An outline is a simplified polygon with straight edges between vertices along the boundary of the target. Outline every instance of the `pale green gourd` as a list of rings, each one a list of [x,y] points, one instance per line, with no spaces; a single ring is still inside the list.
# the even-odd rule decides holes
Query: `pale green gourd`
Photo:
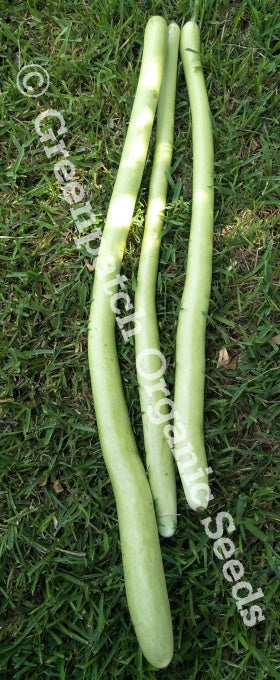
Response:
[[[124,395],[116,348],[115,331],[115,314],[112,310],[112,296],[118,292],[118,277],[147,153],[162,78],[167,42],[167,26],[163,18],[154,16],[148,21],[145,32],[143,54],[138,84],[128,129],[108,212],[97,260],[90,311],[88,337],[88,354],[93,396],[101,447],[116,499],[127,600],[131,617],[139,643],[146,658],[154,667],[163,668],[170,662],[173,652],[173,640],[172,625],[155,514],[151,492],[144,468],[139,456]]]
[[[206,323],[210,294],[212,270],[213,210],[214,191],[213,186],[213,137],[208,100],[200,57],[200,33],[198,25],[192,20],[185,24],[181,32],[180,50],[187,86],[191,110],[193,155],[193,186],[191,226],[186,271],[186,279],[179,314],[176,343],[175,400],[174,420],[175,432],[175,455],[187,501],[192,509],[206,508],[210,494],[203,431],[205,367],[205,341]]]
[[[155,300],[159,254],[167,191],[167,173],[170,169],[173,147],[177,63],[180,32],[178,25],[172,22],[168,28],[168,38],[166,58],[157,111],[156,139],[143,238],[140,256],[135,295],[135,311],[142,316],[141,328],[135,337],[137,376],[139,386],[147,467],[151,489],[155,504],[159,533],[164,536],[172,536],[175,530],[177,521],[176,483],[173,456],[164,430],[168,423],[168,414],[170,407],[163,405],[159,414],[155,413],[158,402],[166,397],[167,391],[162,369],[163,362],[160,353],[160,345]]]

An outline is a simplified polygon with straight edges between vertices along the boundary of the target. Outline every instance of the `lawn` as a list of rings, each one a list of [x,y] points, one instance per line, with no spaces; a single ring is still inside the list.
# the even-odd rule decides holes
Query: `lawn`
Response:
[[[213,274],[206,343],[205,437],[213,497],[203,515],[188,509],[178,474],[178,527],[174,537],[160,540],[172,615],[175,641],[174,657],[168,668],[157,672],[141,655],[126,604],[115,502],[99,446],[87,358],[87,323],[93,270],[86,248],[76,248],[77,229],[53,167],[61,157],[57,151],[48,158],[33,124],[37,115],[49,108],[61,113],[68,128],[62,138],[101,230],[116,174],[139,73],[145,23],[153,13],[182,25],[189,17],[189,3],[182,0],[79,0],[26,0],[13,3],[2,0],[1,37],[1,228],[1,351],[0,558],[0,680],[112,680],[193,680],[280,679],[279,558],[280,487],[279,422],[279,345],[280,341],[279,246],[279,8],[276,0],[206,0],[201,15],[202,60],[213,121],[215,152],[215,212]],[[162,351],[167,361],[166,382],[174,395],[175,333],[184,281],[191,211],[192,160],[190,111],[182,65],[179,59],[175,123],[175,141],[158,275],[157,307]],[[262,607],[263,619],[250,627],[244,624],[219,558],[201,520],[211,517],[210,530],[215,532],[217,513],[228,512],[234,521],[235,558],[244,566],[244,580],[263,593],[255,603]],[[153,135],[122,268],[128,280],[126,290],[133,300],[152,160]],[[133,337],[126,344],[117,330],[117,341],[125,393],[139,450],[144,455]],[[30,63],[39,64],[50,76],[49,88],[38,97],[29,97],[16,85],[19,68]]]

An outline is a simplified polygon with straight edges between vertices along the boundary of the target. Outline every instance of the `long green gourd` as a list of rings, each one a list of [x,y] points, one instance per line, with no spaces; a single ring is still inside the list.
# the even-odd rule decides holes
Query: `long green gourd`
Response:
[[[141,649],[149,662],[157,668],[165,667],[170,662],[173,652],[173,638],[171,617],[152,496],[144,468],[138,452],[124,395],[116,349],[114,308],[118,293],[119,274],[127,237],[142,176],[162,78],[167,42],[167,26],[163,18],[154,16],[148,21],[145,32],[143,54],[138,84],[130,120],[97,259],[90,310],[88,337],[88,353],[94,403],[102,451],[113,489],[117,508],[126,592],[130,614]]]
[[[187,500],[191,508],[196,510],[207,507],[210,494],[203,428],[205,368],[205,343],[206,321],[209,303],[212,271],[213,207],[214,192],[213,185],[213,167],[214,159],[212,130],[208,100],[200,57],[200,30],[194,19],[185,24],[181,32],[180,49],[190,102],[192,122],[193,166],[193,183],[191,227],[187,261],[186,276],[178,322],[176,342],[175,397],[174,421],[175,431],[175,456]]]
[[[135,335],[136,362],[143,424],[147,471],[155,504],[159,533],[164,536],[170,536],[175,532],[177,516],[176,487],[173,455],[164,432],[168,419],[169,408],[163,404],[159,413],[157,411],[159,400],[166,401],[167,389],[163,377],[162,364],[155,301],[160,242],[166,204],[167,184],[167,172],[170,168],[173,148],[175,95],[178,52],[180,32],[178,25],[172,22],[168,28],[168,38],[166,58],[157,111],[156,139],[143,238],[140,256],[135,295],[135,310],[142,318],[140,331]]]

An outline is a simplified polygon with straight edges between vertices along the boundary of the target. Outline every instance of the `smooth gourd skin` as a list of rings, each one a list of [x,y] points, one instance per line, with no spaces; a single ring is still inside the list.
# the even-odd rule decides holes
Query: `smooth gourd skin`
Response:
[[[173,652],[173,637],[171,617],[152,496],[144,468],[138,452],[124,395],[117,354],[115,335],[115,315],[110,304],[111,295],[117,292],[118,284],[112,283],[119,273],[128,232],[143,171],[162,77],[167,37],[167,25],[161,17],[152,17],[146,26],[142,63],[132,112],[117,176],[112,195],[97,260],[90,311],[88,335],[88,353],[94,403],[101,447],[116,499],[127,600],[131,617],[141,649],[149,662],[160,669],[170,662]],[[110,283],[110,295],[105,289]]]
[[[209,500],[209,491],[203,429],[205,366],[205,343],[206,321],[209,303],[212,271],[213,207],[214,194],[213,183],[213,140],[209,106],[200,57],[200,33],[197,24],[190,20],[183,28],[181,34],[180,49],[191,108],[193,151],[193,190],[191,227],[186,270],[186,277],[179,315],[176,342],[175,405],[175,427],[179,427],[182,422],[185,428],[185,439],[175,443],[175,454],[187,501],[192,509],[206,508]],[[196,479],[191,477],[201,468],[202,474]]]
[[[135,337],[136,356],[142,356],[139,369],[136,360],[142,414],[147,468],[153,497],[155,504],[159,533],[164,536],[173,536],[176,527],[177,519],[176,483],[175,478],[174,459],[164,431],[168,421],[155,416],[156,403],[165,397],[165,392],[160,389],[153,389],[160,381],[159,375],[161,370],[160,345],[155,300],[159,254],[168,182],[166,172],[170,169],[173,147],[174,115],[178,51],[180,30],[177,24],[171,23],[168,28],[168,39],[166,59],[157,112],[156,142],[150,184],[147,210],[139,263],[135,296],[135,310],[144,314],[140,330]],[[170,407],[161,407],[161,414],[168,414]]]

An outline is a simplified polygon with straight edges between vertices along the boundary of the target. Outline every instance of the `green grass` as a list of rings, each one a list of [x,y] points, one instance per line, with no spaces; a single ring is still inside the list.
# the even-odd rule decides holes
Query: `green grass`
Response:
[[[280,333],[279,296],[279,82],[279,10],[274,0],[232,2],[209,0],[203,9],[202,56],[215,134],[215,221],[213,282],[207,334],[207,365],[205,407],[205,435],[214,496],[205,517],[226,510],[234,517],[236,529],[232,537],[247,580],[255,590],[262,587],[265,621],[250,629],[244,625],[210,540],[200,523],[200,518],[187,508],[178,478],[178,529],[174,538],[161,541],[175,634],[175,653],[170,668],[157,672],[142,658],[129,618],[125,596],[115,503],[100,449],[93,408],[87,359],[87,323],[92,275],[86,265],[85,252],[76,250],[74,222],[52,169],[59,156],[47,159],[32,122],[39,112],[51,107],[62,112],[69,130],[64,140],[93,210],[104,220],[117,168],[138,77],[144,27],[148,17],[156,12],[182,25],[189,16],[189,5],[182,1],[111,0],[42,2],[29,0],[12,4],[2,0],[1,49],[2,66],[1,141],[2,154],[1,271],[6,274],[1,288],[3,328],[0,401],[2,426],[0,506],[0,679],[143,680],[220,680],[280,678],[279,613],[279,346],[271,339]],[[166,379],[173,395],[175,331],[183,285],[190,218],[192,151],[189,107],[183,71],[179,63],[175,128],[175,146],[158,279],[158,310],[162,348],[168,363]],[[129,278],[127,290],[133,296],[152,158],[149,154],[134,222],[125,253],[123,272]],[[118,332],[118,343],[124,386],[139,447],[143,456],[143,443],[133,343],[124,343]],[[51,79],[49,91],[37,99],[24,97],[15,86],[19,64],[34,62],[46,67]],[[217,368],[218,354],[224,346],[230,355],[230,366]]]

